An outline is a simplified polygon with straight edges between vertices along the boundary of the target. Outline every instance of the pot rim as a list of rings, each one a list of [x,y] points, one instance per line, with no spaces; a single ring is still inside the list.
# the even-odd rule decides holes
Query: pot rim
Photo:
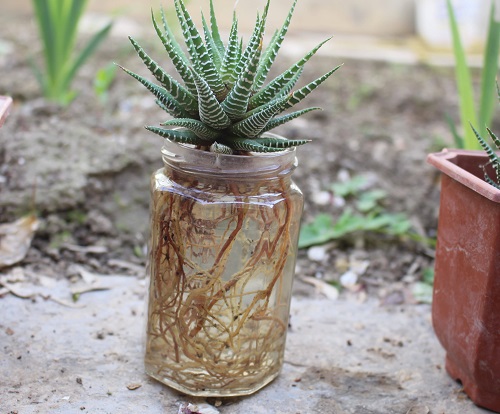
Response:
[[[165,138],[161,152],[164,163],[175,169],[188,173],[209,175],[213,176],[236,177],[241,177],[245,176],[250,179],[256,176],[261,176],[278,177],[290,174],[297,166],[296,148],[294,147],[277,152],[265,153],[249,153],[252,155],[243,155],[223,154],[200,150],[188,145],[177,143]],[[282,138],[281,136],[270,133],[266,135]]]
[[[457,181],[479,194],[496,203],[500,203],[500,190],[488,183],[483,179],[476,176],[467,170],[457,164],[460,158],[476,158],[478,166],[485,163],[489,160],[487,154],[481,150],[449,149],[445,148],[440,152],[428,154],[427,158],[427,162],[435,167],[444,174]]]

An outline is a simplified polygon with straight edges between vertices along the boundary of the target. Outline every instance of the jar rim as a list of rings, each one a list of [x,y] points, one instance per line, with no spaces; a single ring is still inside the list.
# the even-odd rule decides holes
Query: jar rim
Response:
[[[264,153],[249,153],[252,155],[235,155],[215,153],[201,150],[189,145],[174,142],[165,138],[161,152],[164,163],[170,167],[187,173],[223,176],[249,176],[249,178],[256,175],[263,176],[268,175],[272,177],[288,175],[297,167],[296,147],[286,149],[278,152]],[[279,137],[277,134],[267,134],[272,136]]]

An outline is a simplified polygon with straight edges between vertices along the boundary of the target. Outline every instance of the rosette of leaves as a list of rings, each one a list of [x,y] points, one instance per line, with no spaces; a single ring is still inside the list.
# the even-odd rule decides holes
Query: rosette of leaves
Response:
[[[198,148],[221,153],[273,152],[304,144],[310,140],[290,140],[265,134],[270,130],[309,112],[320,108],[313,107],[282,114],[301,101],[336,71],[338,66],[305,86],[293,90],[305,65],[328,39],[319,44],[284,72],[266,83],[267,77],[287,32],[297,0],[294,1],[281,28],[275,31],[267,47],[263,51],[263,41],[270,0],[266,5],[262,15],[257,15],[255,27],[245,47],[238,33],[238,20],[234,14],[227,44],[222,41],[217,22],[212,1],[210,1],[210,14],[208,23],[202,13],[203,37],[196,27],[182,0],[174,0],[176,15],[182,30],[186,53],[177,41],[167,23],[162,9],[162,24],[160,25],[152,12],[152,20],[154,28],[182,82],[176,80],[154,60],[145,51],[133,38],[129,38],[138,55],[156,79],[156,83],[127,69],[121,68],[146,87],[156,97],[156,103],[173,118],[161,124],[161,127],[145,126],[148,130],[175,142],[194,145]]]

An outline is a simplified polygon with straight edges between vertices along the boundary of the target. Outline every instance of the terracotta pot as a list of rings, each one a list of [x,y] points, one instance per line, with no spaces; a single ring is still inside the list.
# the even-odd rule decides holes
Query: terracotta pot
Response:
[[[12,102],[12,98],[5,96],[0,96],[0,127],[2,126],[5,121],[6,118],[9,113]]]
[[[482,166],[488,164],[488,158],[483,151],[445,150],[440,153],[429,155],[428,162],[442,171],[441,193],[435,266],[435,276],[432,311],[433,324],[437,336],[446,351],[446,369],[452,378],[462,381],[465,392],[478,405],[500,413],[500,190],[485,182]],[[490,171],[490,177],[496,176]]]

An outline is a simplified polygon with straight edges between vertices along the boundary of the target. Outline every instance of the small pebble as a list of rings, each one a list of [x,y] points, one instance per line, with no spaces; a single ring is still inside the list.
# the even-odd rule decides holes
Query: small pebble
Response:
[[[327,255],[325,247],[321,246],[314,246],[310,248],[309,248],[307,253],[309,260],[321,262],[322,261],[327,257]]]
[[[343,287],[350,288],[354,287],[357,284],[358,280],[358,276],[355,272],[348,270],[350,271],[345,272],[340,278],[340,282]]]

